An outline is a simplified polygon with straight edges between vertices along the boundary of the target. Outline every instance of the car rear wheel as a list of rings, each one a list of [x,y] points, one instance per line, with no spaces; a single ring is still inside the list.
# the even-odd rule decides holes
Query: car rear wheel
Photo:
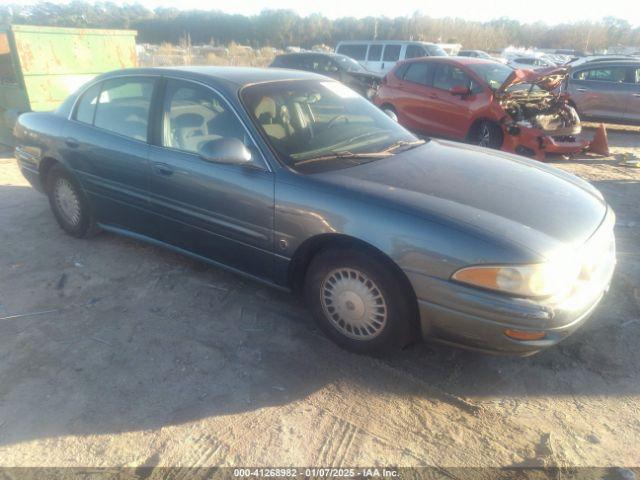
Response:
[[[374,353],[401,347],[412,339],[413,302],[410,293],[403,288],[404,283],[400,281],[390,267],[374,256],[365,254],[360,251],[346,249],[324,251],[317,255],[310,264],[305,281],[305,298],[320,328],[333,340],[345,349],[359,353]]]
[[[499,125],[490,121],[483,121],[477,126],[476,141],[477,145],[488,148],[498,149],[502,146],[503,140],[503,134]]]
[[[84,194],[77,182],[62,166],[57,165],[52,167],[47,176],[47,191],[51,208],[58,223],[67,233],[77,238],[82,238],[90,236],[98,232],[98,228],[94,218],[90,210],[88,203]]]

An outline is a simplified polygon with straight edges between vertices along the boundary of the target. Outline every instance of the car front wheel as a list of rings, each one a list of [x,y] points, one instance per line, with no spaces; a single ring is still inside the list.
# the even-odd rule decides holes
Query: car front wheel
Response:
[[[320,328],[333,340],[345,349],[360,353],[373,353],[400,347],[412,340],[413,302],[411,296],[390,266],[373,255],[369,255],[357,250],[347,250],[323,251],[313,259],[307,274],[305,284],[305,298]]]
[[[90,210],[88,203],[84,194],[76,180],[60,165],[57,165],[52,168],[47,176],[47,191],[51,208],[58,223],[67,233],[77,238],[87,237],[95,234],[98,230],[95,220]]]
[[[482,121],[477,128],[476,142],[478,146],[489,148],[498,149],[502,146],[503,140],[503,136],[501,128],[498,124],[488,121]]]

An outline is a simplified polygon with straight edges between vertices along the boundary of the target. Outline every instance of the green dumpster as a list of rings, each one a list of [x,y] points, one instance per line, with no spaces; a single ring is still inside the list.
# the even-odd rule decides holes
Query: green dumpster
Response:
[[[135,40],[136,32],[131,30],[114,30],[47,27],[24,25],[0,26],[0,144],[13,146],[12,130],[17,116],[24,111],[45,111],[55,109],[67,96],[96,75],[107,71],[137,66],[137,58]]]

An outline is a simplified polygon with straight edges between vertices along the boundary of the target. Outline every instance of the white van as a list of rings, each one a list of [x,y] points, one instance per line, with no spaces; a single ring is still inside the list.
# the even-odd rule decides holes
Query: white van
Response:
[[[446,56],[447,54],[441,47],[433,43],[414,41],[344,41],[337,44],[336,53],[342,54],[352,58],[357,61],[366,69],[372,72],[384,75],[393,68],[396,63],[401,60],[418,57],[433,56]]]

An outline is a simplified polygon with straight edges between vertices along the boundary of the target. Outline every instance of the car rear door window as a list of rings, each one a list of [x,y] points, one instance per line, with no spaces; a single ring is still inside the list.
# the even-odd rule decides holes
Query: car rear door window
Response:
[[[430,69],[428,64],[423,62],[418,62],[409,64],[407,69],[404,75],[404,80],[415,83],[425,86],[430,86],[432,78],[432,69]]]
[[[122,78],[104,81],[96,108],[94,126],[131,138],[142,141],[147,141],[147,135],[150,107],[154,84],[154,80],[149,78]]]
[[[401,45],[385,45],[383,56],[383,61],[387,62],[389,61],[394,62],[399,60],[401,48]]]
[[[380,61],[383,47],[382,45],[370,45],[369,48],[367,56],[367,61]]]
[[[427,56],[427,54],[423,48],[421,46],[417,45],[409,45],[406,47],[405,58],[406,59],[415,58]]]
[[[626,76],[626,67],[602,67],[600,68],[594,68],[577,72],[574,77],[579,80],[592,81],[603,81],[619,83],[624,83]]]
[[[74,117],[76,121],[89,124],[93,124],[95,110],[98,96],[99,96],[102,85],[98,83],[86,90],[82,95],[77,105]]]
[[[367,44],[355,44],[353,45],[341,45],[341,46],[338,52],[339,53],[360,61],[365,59],[367,52]]]

